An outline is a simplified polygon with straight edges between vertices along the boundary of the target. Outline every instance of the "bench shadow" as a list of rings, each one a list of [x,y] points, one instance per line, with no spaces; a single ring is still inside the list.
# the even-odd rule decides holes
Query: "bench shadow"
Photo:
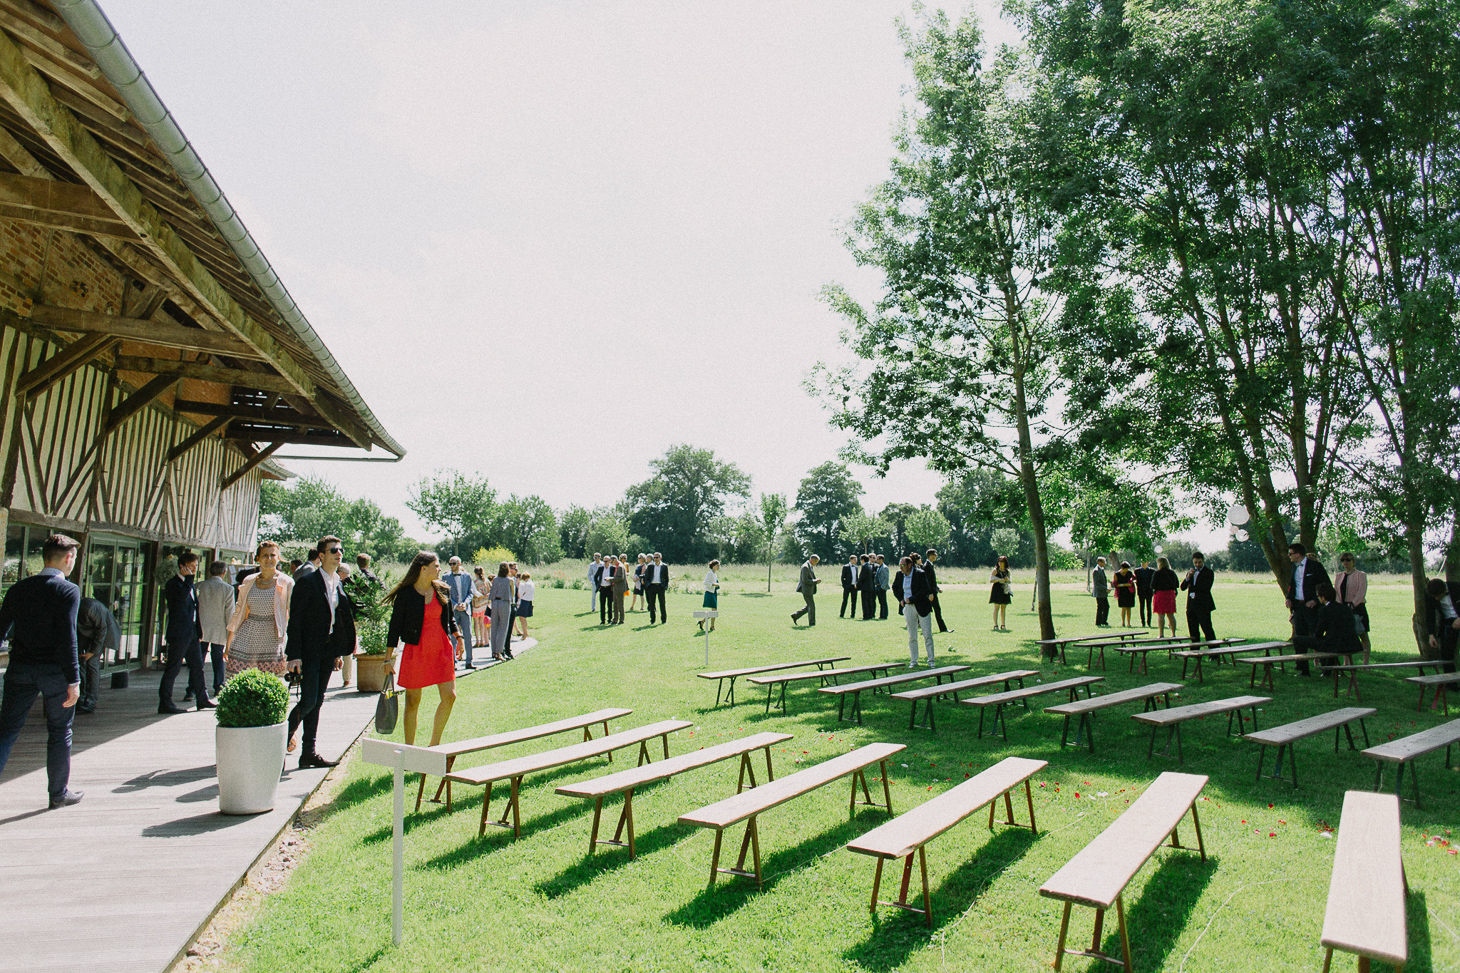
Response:
[[[1433,973],[1432,948],[1431,944],[1429,915],[1425,893],[1412,889],[1406,903],[1408,935],[1409,961],[1404,968],[1412,973]]]
[[[882,973],[901,968],[916,951],[926,948],[930,936],[942,927],[959,919],[1010,865],[1014,864],[1038,839],[1026,829],[1006,828],[994,835],[966,861],[955,867],[931,893],[934,925],[930,929],[921,915],[882,905],[873,919],[873,930],[866,939],[843,952],[843,958],[861,968]],[[890,860],[884,865],[883,882],[878,896],[885,901],[896,897],[900,888],[902,860]],[[868,870],[863,900],[869,899],[875,859],[867,858]],[[920,887],[915,863],[913,880],[909,887],[911,897],[916,901],[920,898],[913,892]],[[936,844],[929,847],[929,856],[936,854]]]
[[[505,847],[516,841],[510,828],[493,827],[489,825],[486,835],[471,835],[466,843],[414,866],[419,869],[445,869],[468,863],[482,856]],[[541,815],[524,815],[522,825],[522,840],[527,839],[537,832],[550,829],[584,815],[584,809],[581,803],[576,802]],[[469,822],[470,827],[478,827],[479,812]]]
[[[586,854],[577,862],[559,873],[536,884],[533,889],[545,898],[556,899],[566,895],[613,871],[631,863],[627,849],[610,845],[599,849],[591,855]],[[635,836],[635,849],[638,859],[671,846],[699,829],[676,822],[655,828]],[[606,808],[600,837],[611,837],[617,822],[616,814],[610,821]]]
[[[761,859],[765,892],[773,890],[783,876],[799,866],[815,860],[838,849],[848,841],[889,818],[885,809],[862,809],[854,818],[789,848],[779,850]],[[677,925],[705,929],[732,915],[759,894],[753,879],[721,875],[714,886],[703,890],[692,899],[664,916],[666,920]],[[720,863],[722,867],[734,867],[744,829],[738,826],[726,829]],[[707,846],[700,866],[707,872],[710,854]]]
[[[1218,858],[1209,854],[1205,863],[1196,855],[1186,852],[1177,852],[1164,858],[1132,907],[1127,907],[1126,920],[1134,966],[1140,969],[1161,969],[1174,947],[1198,901],[1217,871]],[[1108,932],[1100,948],[1108,955],[1121,956],[1118,926],[1113,911],[1107,917],[1105,928]],[[1082,934],[1076,934],[1072,915],[1070,942],[1079,945]],[[1086,922],[1093,922],[1093,909],[1083,909]]]

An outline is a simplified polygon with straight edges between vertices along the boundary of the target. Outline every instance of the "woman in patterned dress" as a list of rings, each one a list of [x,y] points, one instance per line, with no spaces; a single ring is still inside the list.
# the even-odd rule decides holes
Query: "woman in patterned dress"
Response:
[[[228,637],[224,652],[226,671],[229,677],[250,668],[255,668],[283,677],[287,668],[284,657],[290,599],[294,581],[278,569],[280,551],[278,543],[266,541],[258,546],[255,557],[260,571],[244,580],[233,615],[227,627]]]

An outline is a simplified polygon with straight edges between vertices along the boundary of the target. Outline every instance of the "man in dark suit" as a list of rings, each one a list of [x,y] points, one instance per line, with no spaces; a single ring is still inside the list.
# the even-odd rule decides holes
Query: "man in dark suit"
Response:
[[[669,568],[663,562],[661,552],[655,552],[650,563],[646,564],[643,576],[643,584],[646,602],[651,618],[651,625],[656,623],[656,606],[658,619],[667,623],[667,609],[665,596],[669,583]]]
[[[194,582],[199,556],[192,552],[185,552],[178,556],[178,574],[169,580],[163,588],[167,607],[167,624],[166,631],[167,661],[159,687],[159,714],[176,714],[184,711],[173,701],[174,684],[185,661],[189,671],[188,693],[195,701],[198,710],[213,708],[217,705],[209,699],[206,689],[201,641],[202,631]]]
[[[1292,634],[1300,654],[1306,654],[1306,642],[1296,642],[1300,637],[1306,639],[1317,634],[1320,605],[1317,594],[1317,585],[1332,582],[1326,570],[1317,559],[1308,556],[1305,545],[1295,542],[1288,546],[1289,559],[1293,566],[1286,592],[1286,604],[1291,613]],[[1297,672],[1304,677],[1310,674],[1308,665],[1305,659],[1297,664]]]
[[[1460,583],[1450,582],[1440,578],[1429,579],[1426,587],[1425,632],[1429,647],[1435,650],[1445,673],[1454,672],[1457,645],[1460,641]],[[1446,690],[1455,690],[1455,684],[1446,684]]]
[[[814,627],[816,623],[814,598],[819,582],[814,570],[819,563],[819,557],[813,553],[801,567],[796,591],[803,594],[804,607],[792,613],[791,617],[794,626],[801,616],[808,616],[808,627]]]
[[[933,600],[932,587],[918,554],[914,553],[908,556],[911,563],[910,573],[904,588],[904,618],[908,626],[910,660],[909,669],[917,665],[917,641],[918,631],[922,633],[926,666],[934,666],[934,648],[932,624]]]
[[[1217,611],[1217,603],[1212,600],[1212,585],[1217,579],[1207,564],[1206,556],[1198,550],[1191,558],[1191,569],[1181,581],[1181,590],[1186,592],[1186,631],[1194,643],[1201,640],[1216,641],[1217,634],[1212,628],[1212,612]]]
[[[81,698],[75,709],[82,714],[94,712],[98,702],[101,671],[107,651],[114,652],[120,647],[121,632],[114,615],[106,605],[94,598],[82,597],[77,620],[78,651],[82,669]]]
[[[843,595],[839,617],[846,617],[847,609],[850,601],[852,612],[852,619],[856,618],[857,598],[856,594],[859,569],[857,555],[851,554],[847,564],[842,567],[840,580],[843,591]]]
[[[599,595],[600,625],[611,624],[616,617],[616,612],[613,606],[613,579],[620,569],[617,565],[615,556],[610,555],[604,558],[604,564],[599,576]]]
[[[51,534],[43,544],[43,570],[12,585],[0,605],[0,638],[10,637],[10,651],[0,707],[0,773],[4,767],[38,693],[42,696],[48,730],[47,767],[50,807],[54,809],[80,802],[83,793],[68,790],[74,708],[80,696],[80,675],[76,630],[80,590],[65,578],[74,568],[79,542],[65,535]]]
[[[1334,652],[1344,657],[1340,662],[1351,663],[1353,655],[1363,650],[1351,607],[1337,599],[1336,591],[1329,582],[1320,582],[1315,586],[1314,593],[1319,603],[1314,631],[1309,635],[1295,636],[1293,640],[1300,653],[1305,654],[1311,649],[1317,652]]]
[[[1140,620],[1141,626],[1147,626],[1151,623],[1153,595],[1152,581],[1156,572],[1150,565],[1149,560],[1142,560],[1141,566],[1134,571],[1136,581]]]
[[[303,735],[299,769],[334,766],[339,762],[326,760],[317,753],[316,744],[318,720],[328,681],[343,656],[354,651],[356,640],[355,607],[338,574],[343,551],[340,539],[331,535],[320,538],[317,548],[320,558],[319,567],[295,583],[290,603],[286,650],[289,671],[302,674],[300,700],[289,714],[289,739],[303,724]]]
[[[862,615],[862,620],[872,620],[874,611],[874,595],[875,569],[868,554],[863,554],[860,559],[860,565],[857,578],[857,589],[861,605]],[[855,603],[853,613],[855,618]]]
[[[939,633],[948,633],[950,630],[945,623],[941,613],[941,589],[938,583],[934,566],[939,554],[936,549],[930,548],[926,552],[925,559],[923,563],[923,570],[927,577],[931,590],[933,611]]]

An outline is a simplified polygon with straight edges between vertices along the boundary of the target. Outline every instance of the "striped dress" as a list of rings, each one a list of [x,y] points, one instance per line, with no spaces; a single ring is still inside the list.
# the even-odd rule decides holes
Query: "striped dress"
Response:
[[[284,643],[277,633],[274,612],[274,585],[261,589],[251,577],[245,584],[248,602],[248,615],[240,625],[229,647],[226,669],[229,677],[251,667],[281,676],[285,674]]]

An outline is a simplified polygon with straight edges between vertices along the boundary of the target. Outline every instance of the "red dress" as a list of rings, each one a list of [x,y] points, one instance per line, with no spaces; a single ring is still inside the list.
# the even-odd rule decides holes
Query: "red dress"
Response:
[[[442,607],[438,599],[433,597],[426,599],[420,645],[404,644],[395,681],[400,688],[421,688],[454,681],[455,675],[454,652],[448,636],[441,626],[440,615]]]

